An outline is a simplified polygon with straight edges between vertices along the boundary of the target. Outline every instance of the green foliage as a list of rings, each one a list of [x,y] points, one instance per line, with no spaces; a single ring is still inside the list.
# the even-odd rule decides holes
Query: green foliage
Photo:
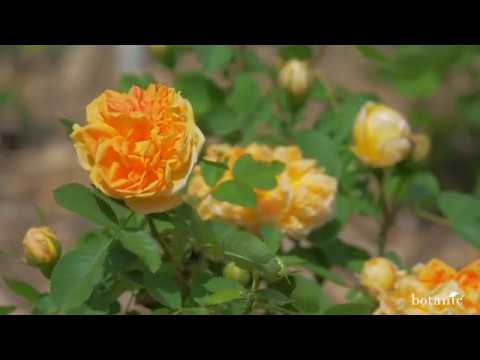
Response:
[[[206,114],[214,108],[214,106],[222,100],[223,96],[222,90],[211,80],[199,72],[189,72],[179,75],[175,80],[175,87],[181,92],[183,96],[189,100],[195,110],[195,114],[201,117]]]
[[[464,194],[452,192],[445,192],[440,194],[438,201],[438,205],[442,212],[447,218],[452,229],[464,240],[470,243],[477,248],[480,248],[480,199],[467,194]]]
[[[208,74],[212,74],[220,70],[227,65],[233,60],[234,53],[234,49],[232,46],[222,45],[202,45],[194,47],[199,57],[200,61]]]
[[[289,45],[287,46],[281,47],[279,50],[279,54],[281,58],[285,61],[292,59],[308,60],[313,56],[313,52],[311,48],[311,47],[304,45]]]
[[[101,279],[105,262],[112,239],[107,237],[100,233],[96,233],[91,236],[88,242],[72,251],[60,259],[53,272],[51,282],[51,291],[52,299],[62,312],[79,306],[88,299],[92,292],[94,287]]]
[[[122,92],[128,92],[133,86],[137,86],[143,89],[146,89],[148,85],[152,83],[154,80],[152,76],[147,74],[143,75],[127,74],[123,74],[120,80],[119,90]]]
[[[10,290],[18,296],[22,298],[26,301],[31,304],[35,304],[42,296],[37,290],[27,283],[18,280],[12,279],[4,279],[5,283]]]

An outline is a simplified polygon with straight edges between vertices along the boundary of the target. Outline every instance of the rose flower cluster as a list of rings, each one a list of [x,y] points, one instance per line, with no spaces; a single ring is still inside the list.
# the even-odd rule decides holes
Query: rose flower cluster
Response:
[[[440,260],[434,259],[425,264],[419,264],[413,267],[411,272],[399,270],[395,264],[386,258],[373,258],[365,263],[361,276],[361,282],[378,301],[379,306],[375,313],[381,315],[467,315],[480,314],[480,260],[472,263],[457,271]]]
[[[277,178],[277,186],[272,190],[265,190],[255,189],[257,202],[255,208],[251,209],[216,200],[211,194],[211,189],[204,181],[199,167],[195,168],[188,192],[189,197],[198,198],[197,210],[202,219],[220,219],[257,232],[262,224],[273,224],[278,226],[283,232],[292,237],[300,237],[329,220],[333,210],[337,185],[336,179],[327,175],[314,159],[305,159],[297,146],[282,146],[274,148],[264,145],[252,144],[246,147],[232,146],[224,144],[210,145],[206,151],[206,159],[213,161],[226,161],[230,170],[226,171],[219,184],[232,178],[231,170],[237,160],[246,154],[250,154],[254,160],[267,162],[278,161],[285,163],[284,171]]]

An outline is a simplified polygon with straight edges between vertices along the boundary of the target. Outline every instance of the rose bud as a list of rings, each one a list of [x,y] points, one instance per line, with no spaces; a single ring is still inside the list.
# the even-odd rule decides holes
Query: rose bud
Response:
[[[223,273],[224,277],[230,279],[235,280],[239,282],[243,285],[246,286],[249,282],[251,277],[249,272],[237,266],[234,262],[229,262],[224,268]]]
[[[292,59],[283,65],[280,70],[279,77],[279,82],[280,86],[288,91],[292,94],[296,96],[304,95],[310,86],[311,82],[311,74],[309,66],[306,61],[301,61],[296,59]]]
[[[28,264],[39,267],[40,266],[55,264],[60,257],[61,253],[61,247],[54,233],[47,227],[31,227],[28,231],[23,240],[23,245],[25,258]]]
[[[363,106],[355,120],[353,130],[354,145],[352,150],[359,159],[367,165],[376,168],[381,168],[393,166],[403,160],[410,152],[412,147],[410,139],[411,131],[408,123],[404,117],[396,111],[382,104],[369,102]]]
[[[389,260],[385,258],[376,257],[366,261],[363,267],[360,280],[361,284],[374,293],[377,293],[382,291],[386,291],[392,288],[395,283],[396,279],[397,268],[395,264]]]

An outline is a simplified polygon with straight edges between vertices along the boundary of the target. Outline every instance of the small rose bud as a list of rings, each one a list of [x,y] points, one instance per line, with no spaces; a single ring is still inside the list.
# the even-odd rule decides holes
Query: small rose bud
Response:
[[[419,162],[425,160],[428,156],[430,152],[431,146],[431,140],[429,136],[424,134],[412,134],[411,139],[413,144],[413,148],[412,157],[414,161]]]
[[[376,168],[390,167],[398,163],[408,156],[412,147],[410,138],[411,132],[408,122],[400,113],[382,104],[372,102],[368,102],[361,109],[355,121],[353,129],[354,146],[352,150],[359,159],[367,165]]]
[[[311,83],[311,74],[308,63],[305,61],[301,61],[296,59],[292,59],[283,65],[280,70],[279,77],[279,82],[281,87],[287,90],[292,94],[296,96],[300,96],[305,94],[309,87]]]
[[[376,257],[378,258],[373,258],[365,262],[361,275],[361,284],[374,293],[388,290],[392,288],[395,283],[396,279],[397,268],[395,264],[389,260],[385,258]]]
[[[230,279],[235,280],[239,282],[243,285],[245,286],[249,283],[250,279],[250,274],[248,271],[244,270],[237,266],[234,262],[229,262],[224,268],[223,273],[224,277]]]
[[[29,229],[23,240],[23,245],[25,258],[28,264],[38,267],[55,264],[61,254],[61,247],[54,233],[47,227],[34,227]]]

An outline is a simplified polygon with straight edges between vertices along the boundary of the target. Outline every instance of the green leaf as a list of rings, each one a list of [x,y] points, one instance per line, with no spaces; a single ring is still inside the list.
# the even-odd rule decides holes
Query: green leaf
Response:
[[[330,301],[324,292],[321,286],[314,281],[300,276],[295,276],[295,289],[292,291],[291,298],[293,306],[299,311],[305,314],[320,314],[330,305]]]
[[[259,88],[257,83],[253,77],[249,74],[244,73],[236,77],[234,81],[232,90],[227,100],[227,104],[233,109],[235,113],[239,115],[246,116],[250,114],[255,108],[258,103],[261,96]]]
[[[329,98],[329,95],[327,89],[324,84],[320,81],[315,81],[312,86],[311,92],[310,93],[310,97],[315,100],[321,101],[325,100]]]
[[[52,315],[58,313],[58,307],[54,302],[51,296],[49,295],[44,295],[37,301],[32,310],[32,314],[35,315]]]
[[[280,247],[281,241],[283,239],[283,235],[279,229],[273,226],[269,225],[263,225],[261,228],[261,237],[272,252],[273,253],[277,253]]]
[[[217,305],[222,304],[236,300],[242,298],[244,294],[244,290],[242,289],[227,289],[225,290],[221,290],[209,296],[205,299],[205,304],[210,305]]]
[[[298,132],[294,135],[295,143],[297,143],[301,149],[305,157],[316,159],[320,167],[324,167],[327,173],[334,176],[339,176],[341,169],[341,164],[338,146],[335,142],[322,132],[309,130],[305,130]]]
[[[180,57],[188,50],[189,50],[189,46],[183,45],[167,45],[167,48],[156,55],[156,59],[162,64],[170,69],[174,69]]]
[[[268,65],[262,62],[261,60],[253,50],[244,50],[243,53],[243,57],[247,71],[252,72],[266,73],[270,73],[275,70],[273,68]]]
[[[358,289],[352,288],[347,292],[346,296],[346,300],[350,302],[350,303],[363,304],[370,306],[373,309],[375,306],[375,302],[376,302],[371,296],[364,292]]]
[[[73,129],[73,127],[76,123],[72,120],[65,118],[58,119],[65,128],[68,136],[72,133]]]
[[[439,207],[451,224],[451,226],[456,233],[464,240],[472,244],[477,248],[480,248],[480,199],[466,194],[451,192],[444,192],[439,195],[438,202]]]
[[[314,232],[310,237],[315,246],[322,250],[331,264],[346,267],[351,261],[358,260],[366,260],[370,258],[370,255],[364,250],[360,248],[343,242],[335,237],[326,240],[321,238],[318,234]]]
[[[107,312],[98,310],[92,309],[87,306],[83,304],[83,305],[80,306],[69,310],[64,314],[69,315],[107,315]]]
[[[307,263],[304,264],[304,267],[312,272],[316,275],[320,277],[330,281],[333,283],[343,287],[348,287],[348,285],[346,281],[342,278],[331,272],[327,269],[321,266],[307,262]]]
[[[119,234],[120,241],[126,249],[139,257],[148,267],[151,272],[154,273],[160,268],[162,261],[162,252],[158,243],[149,233],[140,231],[138,232],[133,232],[121,231]]]
[[[289,45],[287,46],[281,47],[278,52],[283,61],[287,61],[291,59],[307,60],[311,58],[313,56],[313,52],[311,48],[309,46],[305,45]]]
[[[200,307],[187,307],[189,308],[184,307],[183,309],[182,307],[180,314],[185,315],[209,315],[210,313],[210,311],[208,309]]]
[[[109,226],[117,224],[118,220],[114,212],[108,204],[97,196],[89,189],[82,185],[74,183],[70,183],[62,186],[54,190],[54,197],[57,204],[97,224],[105,226]]]
[[[150,84],[155,82],[155,80],[151,75],[147,74],[142,75],[130,74],[123,74],[120,80],[119,90],[122,92],[128,92],[131,88],[133,86],[137,86],[143,89],[146,89]]]
[[[61,258],[54,268],[51,280],[51,295],[54,302],[63,311],[71,309],[79,306],[87,300],[92,293],[94,287],[100,280],[103,272],[104,264],[108,251],[113,239],[106,236],[98,232],[96,235],[91,237],[89,242],[83,244]]]
[[[290,303],[291,301],[288,297],[279,291],[274,289],[269,288],[263,289],[262,289],[256,292],[257,300],[262,301],[275,306],[283,306]]]
[[[217,107],[210,113],[206,119],[206,122],[209,130],[215,135],[220,136],[224,136],[229,135],[240,129],[242,125],[243,118],[237,114],[227,106],[222,105]]]
[[[213,228],[216,241],[216,246],[218,246],[229,260],[235,261],[237,265],[248,270],[257,270],[263,272],[265,276],[274,278],[279,275],[281,268],[275,255],[265,243],[254,235],[244,231],[240,231],[229,225],[215,222]]]
[[[345,304],[335,305],[327,309],[324,314],[327,315],[370,315],[372,311],[372,305],[361,303],[351,303]]]
[[[256,205],[256,195],[253,189],[249,186],[241,182],[234,180],[230,180],[220,184],[212,193],[214,198],[220,201],[225,201],[237,205],[248,208],[254,208]]]
[[[250,154],[246,154],[236,161],[233,170],[234,179],[239,181],[252,187],[264,190],[269,190],[274,189],[277,183],[276,178],[284,169],[285,165],[281,162],[275,161],[271,163],[255,161]]]
[[[182,304],[181,301],[181,294],[176,281],[176,270],[169,264],[165,264],[155,274],[149,273],[144,273],[144,278],[145,286],[150,295],[163,305],[172,309],[180,309]]]
[[[380,65],[385,66],[390,66],[391,61],[390,60],[385,54],[373,46],[367,45],[358,45],[354,47],[362,54],[362,55],[368,59],[373,61]]]
[[[195,114],[200,116],[204,115],[213,109],[215,105],[221,101],[223,96],[222,90],[214,83],[199,72],[189,72],[178,75],[175,80],[175,87],[183,93],[181,94],[191,102]]]
[[[398,196],[400,200],[414,203],[421,207],[432,207],[436,202],[437,197],[440,193],[440,186],[437,180],[433,174],[428,172],[418,172],[409,177],[401,184]]]
[[[16,307],[12,305],[8,305],[6,306],[0,306],[0,316],[4,315],[8,315],[15,311],[16,309]]]
[[[220,166],[214,165],[212,165],[212,162],[208,162],[202,161],[201,165],[201,170],[202,176],[205,182],[210,188],[214,188],[217,183],[223,176],[225,172],[225,169]]]
[[[18,296],[26,300],[28,303],[33,304],[39,300],[43,296],[38,291],[29,284],[22,281],[11,279],[3,278],[4,281],[8,288]]]
[[[238,289],[243,290],[243,286],[237,281],[230,279],[222,277],[216,277],[209,279],[203,286],[208,290],[212,292],[217,292],[225,290],[236,289]]]
[[[210,75],[220,70],[228,64],[233,60],[234,50],[232,46],[224,45],[198,45],[194,47],[197,52],[199,56],[200,61],[205,69]]]

